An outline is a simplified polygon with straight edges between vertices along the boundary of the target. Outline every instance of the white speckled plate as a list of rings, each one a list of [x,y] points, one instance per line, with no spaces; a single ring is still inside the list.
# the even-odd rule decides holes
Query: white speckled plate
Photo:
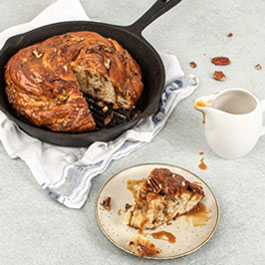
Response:
[[[125,209],[125,203],[134,204],[134,200],[131,192],[126,187],[126,181],[132,178],[136,180],[146,178],[153,168],[167,168],[173,172],[181,175],[189,181],[201,183],[206,197],[202,201],[207,209],[209,220],[198,226],[194,225],[195,220],[194,217],[180,216],[170,225],[165,224],[154,230],[144,230],[144,232],[151,233],[161,231],[166,231],[172,233],[176,238],[176,243],[170,243],[167,241],[159,239],[155,239],[149,235],[147,236],[162,252],[152,257],[146,257],[153,259],[171,259],[181,257],[197,250],[207,243],[214,233],[217,227],[219,220],[219,208],[215,197],[212,191],[204,181],[194,174],[182,168],[172,165],[156,163],[152,164],[143,164],[130,167],[121,171],[113,176],[104,184],[99,193],[96,202],[95,213],[98,224],[101,230],[108,240],[121,249],[131,254],[134,254],[127,248],[127,243],[131,238],[135,236],[138,230],[128,226],[123,223],[124,216],[125,212],[121,210],[118,215],[119,209]],[[111,197],[111,210],[108,211],[99,203],[108,197]]]

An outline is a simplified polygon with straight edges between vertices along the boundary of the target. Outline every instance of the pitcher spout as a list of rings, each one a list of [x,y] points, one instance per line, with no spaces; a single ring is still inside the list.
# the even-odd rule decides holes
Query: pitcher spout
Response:
[[[203,124],[205,124],[206,116],[208,112],[211,112],[215,110],[212,107],[212,103],[215,98],[216,98],[217,94],[213,95],[211,95],[198,98],[195,102],[194,107],[196,110],[200,111],[203,115]]]

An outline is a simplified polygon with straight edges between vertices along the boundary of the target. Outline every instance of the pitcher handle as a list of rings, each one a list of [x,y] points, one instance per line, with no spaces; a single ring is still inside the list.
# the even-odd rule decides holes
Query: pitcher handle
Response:
[[[262,112],[265,112],[265,100],[262,100],[261,103]],[[261,136],[265,134],[265,125],[263,125],[261,132]]]

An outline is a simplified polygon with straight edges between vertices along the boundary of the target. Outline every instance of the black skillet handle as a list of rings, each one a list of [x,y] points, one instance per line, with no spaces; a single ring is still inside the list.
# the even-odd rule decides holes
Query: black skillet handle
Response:
[[[131,33],[135,33],[136,35],[141,36],[141,33],[145,27],[146,27],[150,24],[156,19],[165,13],[179,3],[182,0],[157,0],[149,10],[134,23],[131,25],[126,27]]]

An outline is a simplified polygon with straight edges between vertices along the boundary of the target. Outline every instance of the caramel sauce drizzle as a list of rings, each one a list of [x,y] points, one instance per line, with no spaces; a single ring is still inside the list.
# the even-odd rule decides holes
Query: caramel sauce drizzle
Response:
[[[193,209],[188,213],[185,215],[186,221],[186,222],[190,223],[190,222],[192,223],[194,227],[204,226],[208,220],[209,221],[212,217],[208,214],[213,211],[211,210],[207,210],[207,208],[204,203],[200,202],[197,207]]]
[[[202,162],[197,166],[202,170],[206,170],[207,168],[207,166],[204,162],[204,158],[201,158],[200,162]]]
[[[124,209],[119,209],[117,212],[117,213],[120,217],[124,211]]]
[[[195,102],[194,108],[199,111],[203,114],[203,124],[205,124],[205,112],[199,109],[199,107],[210,107],[208,106],[207,105],[204,101],[200,100],[199,100]]]
[[[145,216],[144,217],[141,223],[140,224],[140,229],[143,230],[145,225],[149,220],[149,218]]]
[[[158,231],[160,232],[155,232],[150,234],[153,238],[158,239],[164,240],[169,242],[170,243],[176,243],[176,238],[172,233],[165,231]]]
[[[145,181],[145,179],[142,179],[138,180],[127,180],[126,185],[127,183],[127,189],[132,192],[133,196],[135,201],[137,201],[137,197],[139,189],[144,183]]]

